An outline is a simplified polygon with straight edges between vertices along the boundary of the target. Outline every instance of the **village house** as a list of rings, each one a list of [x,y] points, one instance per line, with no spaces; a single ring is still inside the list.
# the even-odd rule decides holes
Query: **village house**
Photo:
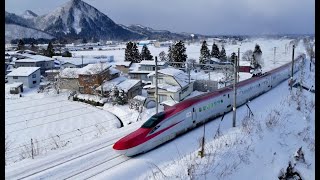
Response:
[[[21,56],[25,57],[24,59],[20,59],[16,60],[15,63],[15,67],[40,67],[40,72],[43,76],[44,75],[46,70],[53,69],[54,67],[54,60],[55,59],[44,56],[39,55],[35,55],[24,53],[26,54],[20,55],[19,59]]]
[[[80,68],[85,66],[89,64],[104,63],[108,62],[113,61],[113,57],[114,56],[110,56],[102,58],[86,57],[67,57],[57,56],[53,56],[53,58],[57,61],[59,61],[60,66],[62,69],[65,68]],[[111,58],[112,60],[110,60]]]
[[[120,76],[120,71],[110,67],[112,66],[105,63],[98,63],[96,64],[90,64],[84,67],[79,70],[79,78],[78,76],[79,84],[79,91],[80,93],[89,94],[95,94],[96,88],[101,85],[103,81],[105,81],[113,79]]]
[[[176,69],[169,67],[171,68],[166,68],[158,71],[158,93],[159,101],[160,103],[164,101],[171,100],[178,102],[179,102],[189,95],[190,95],[193,90],[193,85],[194,81],[192,80],[191,79],[189,83],[189,78],[187,74],[180,70]],[[143,87],[147,89],[148,97],[149,98],[155,99],[155,83],[156,81],[155,74],[154,72],[149,74],[150,77],[152,77],[152,84]]]
[[[137,95],[141,95],[142,93],[142,85],[141,80],[131,79],[126,78],[126,77],[121,76],[119,77],[118,77],[109,81],[105,81],[102,85],[102,89],[101,88],[101,86],[97,87],[96,90],[99,94],[101,94],[101,90],[104,92],[105,93],[103,93],[105,97],[108,97],[112,91],[112,90],[115,86],[119,89],[117,90],[123,90],[125,93],[127,97],[127,99],[131,99]]]
[[[154,60],[150,61],[146,60],[144,60],[139,63],[133,63],[130,68],[128,73],[131,78],[134,79],[140,79],[144,85],[145,84],[149,83],[153,80],[149,78],[148,75],[149,74],[155,71],[155,62]],[[157,65],[158,65],[158,70],[163,69],[167,67],[167,63],[162,61],[159,61]]]
[[[79,84],[78,77],[79,69],[81,68],[66,68],[62,70],[61,70],[59,74],[55,76],[56,81],[58,82],[60,90],[61,89],[67,89],[75,91],[79,91]]]
[[[122,73],[127,74],[128,74],[129,70],[130,66],[131,68],[132,62],[133,61],[125,61],[123,62],[116,62],[115,64],[115,68],[122,72]]]
[[[40,82],[40,68],[38,67],[20,67],[18,68],[13,70],[8,74],[7,75],[8,83],[20,82],[23,83],[24,86],[31,88],[38,86]]]

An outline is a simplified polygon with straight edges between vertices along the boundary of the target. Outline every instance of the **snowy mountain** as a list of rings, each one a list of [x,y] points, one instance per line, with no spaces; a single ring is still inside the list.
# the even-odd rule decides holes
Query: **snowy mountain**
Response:
[[[34,28],[46,32],[55,36],[70,39],[93,39],[116,40],[159,39],[159,40],[178,39],[187,39],[191,36],[181,33],[175,33],[165,30],[155,30],[151,28],[140,25],[131,25],[127,27],[116,23],[106,15],[101,12],[92,6],[80,0],[71,0],[47,14],[40,16],[29,10],[25,11],[21,16],[11,13],[6,12],[5,19],[6,24],[15,24],[30,28]]]
[[[17,15],[13,13],[8,13],[10,12],[5,11],[5,23],[8,24],[14,24],[26,27],[33,27],[35,26],[32,20],[28,19],[25,18]]]
[[[138,38],[141,36],[124,29],[118,25],[107,16],[99,11],[95,8],[88,4],[80,0],[71,0],[66,3],[62,6],[54,10],[50,13],[39,17],[34,20],[37,27],[42,30],[59,36],[67,36],[73,38],[87,38],[108,39],[131,39]]]
[[[30,28],[23,26],[15,24],[5,24],[5,41],[8,42],[9,42],[14,39],[31,38],[37,39],[41,38],[46,39],[52,39],[55,37],[47,33],[36,29]]]
[[[38,15],[30,10],[26,10],[21,16],[26,19],[30,19],[38,17]]]

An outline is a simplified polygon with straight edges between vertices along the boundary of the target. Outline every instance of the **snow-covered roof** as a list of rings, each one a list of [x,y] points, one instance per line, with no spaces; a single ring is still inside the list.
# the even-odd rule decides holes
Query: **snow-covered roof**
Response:
[[[146,98],[148,98],[143,96],[137,95],[132,99],[135,99],[141,101],[145,101]]]
[[[21,54],[21,55],[26,57],[32,59],[39,61],[51,61],[55,59],[52,58],[40,55],[34,55],[26,53],[23,54]]]
[[[139,83],[140,80],[133,79],[129,79],[125,77],[121,76],[119,77],[118,77],[109,81],[104,82],[103,85],[103,90],[105,91],[109,91],[114,87],[112,86],[116,86],[120,89],[124,90],[126,92],[138,83]],[[97,90],[101,90],[101,86],[100,86],[95,89]]]
[[[144,60],[140,62],[140,65],[148,65],[155,66],[155,60],[149,60],[151,61],[147,60]],[[158,61],[157,64],[157,65],[161,66],[165,65],[166,62],[162,61]]]
[[[178,102],[171,99],[164,101],[159,104],[164,105],[172,106],[176,104],[177,102],[178,104]]]
[[[114,86],[115,86],[128,79],[128,78],[121,76],[116,78],[115,78],[109,81],[104,82],[103,85],[103,90],[106,91],[110,91],[113,87]],[[100,86],[96,88],[96,90],[100,90],[101,88],[101,86]]]
[[[60,61],[62,65],[68,63],[73,64],[77,66],[78,66],[82,65],[82,61],[83,59],[83,64],[93,64],[101,62],[104,63],[109,62],[109,60],[105,59],[90,58],[86,58],[88,57],[82,59],[80,56],[80,58],[72,57],[61,57],[57,56],[56,58],[55,56],[55,59]]]
[[[181,88],[180,86],[176,86],[164,83],[160,83],[162,84],[158,84],[158,88],[161,89],[165,90],[169,92],[174,92],[174,93],[179,91]]]
[[[40,67],[19,67],[19,68],[12,70],[13,71],[6,75],[9,76],[28,76],[35,72],[36,71],[40,69]]]
[[[114,68],[110,67],[109,70],[110,70],[110,74],[115,74],[120,73],[120,71]]]
[[[25,59],[21,59],[15,61],[17,62],[40,62],[44,60],[35,59],[27,58]]]
[[[117,85],[117,87],[125,91],[125,92],[129,92],[127,91],[129,90],[141,81],[139,80],[133,79],[129,79],[125,81],[124,81]]]
[[[60,76],[63,78],[78,78],[78,76],[80,68],[67,68],[63,69],[60,73]]]
[[[167,75],[174,77],[175,80],[179,83],[181,87],[183,87],[187,85],[189,81],[188,75],[181,70],[180,70],[173,68],[169,67],[171,68],[167,68],[159,70],[158,73],[164,74]]]
[[[15,82],[7,85],[11,88],[16,88],[24,84],[21,82]]]
[[[56,73],[60,71],[56,69],[51,69],[53,70],[46,70],[45,73]]]
[[[128,66],[126,67],[131,66],[129,65],[133,63],[130,61],[121,61],[123,62],[119,62],[113,63],[117,66],[118,65],[119,66],[123,65],[124,66]]]
[[[84,67],[80,69],[79,70],[79,74],[88,74],[86,75],[94,74],[98,74],[107,69],[111,67],[111,65],[104,63],[98,63],[94,64],[89,64]]]

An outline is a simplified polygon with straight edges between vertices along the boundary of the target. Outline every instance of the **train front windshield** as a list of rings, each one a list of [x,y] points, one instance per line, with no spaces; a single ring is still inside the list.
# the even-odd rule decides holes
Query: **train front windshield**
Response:
[[[156,126],[160,121],[161,123],[161,119],[162,121],[165,115],[165,113],[164,112],[160,112],[160,113],[154,115],[147,120],[141,127],[144,128],[152,128]]]

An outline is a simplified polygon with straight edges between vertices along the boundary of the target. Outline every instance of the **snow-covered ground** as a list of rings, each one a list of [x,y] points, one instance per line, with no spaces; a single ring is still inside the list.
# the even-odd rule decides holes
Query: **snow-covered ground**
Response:
[[[93,176],[92,179],[181,179],[188,179],[187,170],[193,170],[193,176],[199,179],[269,179],[276,179],[281,168],[286,168],[289,161],[301,145],[305,154],[306,164],[298,163],[297,168],[305,179],[314,179],[314,105],[314,94],[303,90],[301,96],[297,96],[297,88],[293,89],[291,97],[286,81],[269,92],[250,102],[249,106],[255,114],[252,119],[242,122],[248,111],[246,105],[237,109],[237,127],[232,129],[232,113],[226,114],[222,122],[219,118],[206,124],[206,156],[202,159],[196,156],[199,149],[199,140],[202,136],[202,126],[154,150],[136,157],[128,159],[116,156],[112,149],[112,144],[118,139],[138,128],[144,122],[154,113],[155,109],[145,109],[139,119],[137,112],[129,109],[127,105],[123,106],[105,105],[102,109],[86,104],[68,100],[68,92],[63,92],[58,95],[53,93],[37,93],[35,89],[26,89],[22,97],[8,94],[8,87],[6,83],[6,149],[6,179],[16,179],[32,172],[48,169],[35,175],[33,179],[47,178],[54,179],[62,179],[74,175],[72,179],[82,179]],[[264,69],[269,70],[291,60],[291,50],[284,54],[284,48],[291,40],[270,40],[259,39],[241,44],[241,52],[254,48],[255,43],[258,43],[261,47],[265,64]],[[115,50],[113,51],[75,51],[71,53],[87,55],[115,55],[115,61],[124,61],[124,50]],[[39,141],[33,146],[39,146],[42,151],[33,160],[26,155],[30,147],[31,139]],[[200,45],[190,44],[187,48],[188,57],[199,58]],[[309,86],[314,85],[314,70],[311,74],[307,68],[303,83]],[[239,45],[225,45],[228,56],[234,51],[236,52]],[[162,51],[167,52],[167,48],[157,48],[150,46],[150,50],[153,55],[157,55]],[[295,51],[296,56],[305,51],[300,42]],[[273,47],[277,47],[276,64],[273,63]],[[123,128],[118,129],[118,116],[125,124]],[[297,110],[298,98],[301,102],[301,108]],[[14,164],[13,161],[18,161],[23,156],[27,158]],[[271,125],[265,122],[276,119]],[[219,126],[220,135],[215,137]],[[14,160],[10,160],[9,156],[16,156]],[[115,167],[111,168],[113,164],[120,164]],[[201,94],[201,92],[196,92],[192,95]],[[211,162],[209,167],[205,162]],[[87,169],[87,172],[79,173]],[[299,72],[295,75],[299,77]],[[211,78],[215,77],[212,73]]]

